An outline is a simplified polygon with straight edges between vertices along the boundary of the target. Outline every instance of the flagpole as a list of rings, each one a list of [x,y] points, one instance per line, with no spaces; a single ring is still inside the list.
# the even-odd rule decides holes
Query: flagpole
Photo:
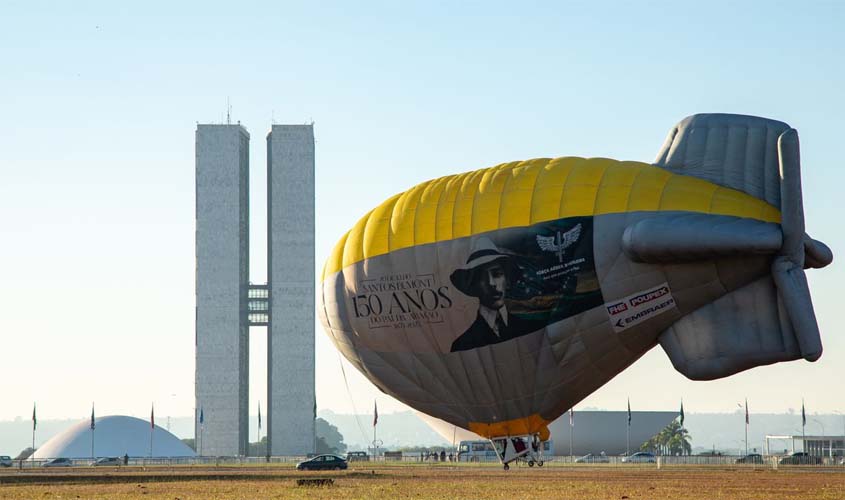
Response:
[[[681,397],[680,413],[679,411],[680,430],[683,435],[684,425],[685,415],[683,405],[683,401]]]
[[[37,423],[36,410],[36,405],[34,402],[33,408],[33,412],[32,419],[33,423],[32,434],[32,448],[31,446],[32,451],[30,456],[32,460],[34,460],[35,446],[35,436]]]
[[[805,431],[806,421],[805,406],[803,398],[802,399],[802,450],[805,454],[807,453],[806,446],[806,440]]]
[[[203,440],[204,424],[204,410],[201,405],[200,412],[199,421],[200,425],[199,444],[199,454],[201,458],[203,456],[202,449],[204,438]]]
[[[95,458],[94,449],[95,443],[94,438],[95,440],[95,415],[94,404],[92,401],[91,424],[90,422],[91,434],[91,457],[93,461]]]
[[[373,433],[373,443],[374,455],[373,459],[377,461],[378,455],[377,427],[378,418],[377,401],[374,400],[374,410]]]
[[[150,441],[150,448],[149,457],[152,458],[153,454],[153,437],[155,424],[154,423],[154,403],[151,407],[151,420]]]
[[[630,399],[628,399],[627,406],[627,417],[626,440],[626,456],[630,456],[630,434],[631,418],[631,414]]]
[[[748,454],[748,429],[749,423],[748,404],[747,399],[746,397],[745,404],[745,414],[746,412],[745,419],[745,455],[747,458]]]
[[[569,447],[570,463],[572,462],[573,454],[573,437],[574,419],[574,415],[573,408],[570,408],[570,424],[569,443]]]

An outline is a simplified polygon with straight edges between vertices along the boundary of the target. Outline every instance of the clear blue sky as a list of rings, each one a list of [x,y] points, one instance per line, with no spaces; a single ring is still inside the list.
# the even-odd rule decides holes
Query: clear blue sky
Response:
[[[433,177],[530,157],[576,155],[652,161],[670,126],[694,112],[736,112],[782,119],[801,131],[808,231],[843,256],[843,118],[845,114],[845,4],[834,2],[512,2],[295,2],[147,2],[123,6],[113,2],[11,2],[4,2],[0,19],[0,91],[3,119],[0,129],[0,396],[0,419],[28,416],[35,399],[42,417],[85,417],[96,400],[99,413],[147,414],[153,400],[160,415],[190,415],[193,407],[194,338],[194,124],[224,121],[227,100],[250,133],[253,185],[263,184],[266,133],[272,123],[317,123],[317,260],[320,267],[337,238],[368,210],[390,195]],[[687,411],[732,411],[745,397],[759,411],[784,411],[806,398],[809,411],[845,410],[845,393],[841,388],[845,343],[838,312],[844,275],[838,263],[809,275],[826,349],[822,360],[759,368],[722,381],[694,384],[676,373],[658,348],[581,404],[621,410],[630,395],[634,409],[674,409],[683,395]],[[348,395],[339,380],[338,355],[319,327],[317,333],[318,407],[351,412]],[[264,280],[263,189],[253,190],[253,281]],[[347,364],[358,411],[370,411],[377,391]],[[251,411],[264,389],[264,371],[255,363]],[[381,394],[381,412],[404,408]],[[253,332],[254,357],[264,349],[260,330]]]

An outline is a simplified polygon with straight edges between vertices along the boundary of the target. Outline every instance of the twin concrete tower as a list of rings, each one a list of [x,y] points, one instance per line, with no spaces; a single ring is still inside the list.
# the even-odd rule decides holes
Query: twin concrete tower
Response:
[[[249,133],[239,124],[200,124],[196,132],[196,444],[203,455],[247,455],[249,420],[249,326],[265,326],[267,331],[268,395],[266,422],[268,453],[274,455],[301,455],[315,451],[315,422],[314,313],[315,309],[314,186],[315,151],[312,125],[273,125],[267,137],[267,235],[268,283],[250,284],[249,276]]]

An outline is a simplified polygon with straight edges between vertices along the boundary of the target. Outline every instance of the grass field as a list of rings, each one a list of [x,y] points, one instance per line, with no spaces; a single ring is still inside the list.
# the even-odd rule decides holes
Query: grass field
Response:
[[[0,473],[0,498],[7,499],[193,499],[383,499],[404,498],[445,500],[454,499],[516,499],[529,498],[570,499],[766,499],[845,499],[845,471],[795,468],[788,470],[695,467],[641,468],[605,467],[576,467],[514,468],[506,472],[499,467],[434,465],[418,466],[380,466],[355,467],[343,472],[310,473],[298,472],[288,467],[151,467],[146,469],[96,470],[85,468],[56,471],[7,471]],[[303,478],[332,478],[334,485],[317,487],[296,486],[296,480]]]

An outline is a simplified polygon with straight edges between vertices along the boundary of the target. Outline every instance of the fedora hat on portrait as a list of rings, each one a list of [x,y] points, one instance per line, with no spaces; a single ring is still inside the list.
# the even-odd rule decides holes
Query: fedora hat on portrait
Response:
[[[479,293],[475,290],[474,283],[474,278],[477,270],[493,262],[502,260],[509,261],[510,256],[500,251],[496,245],[487,237],[481,237],[474,240],[471,252],[464,265],[454,270],[450,276],[450,280],[458,290],[469,296],[477,297]]]

